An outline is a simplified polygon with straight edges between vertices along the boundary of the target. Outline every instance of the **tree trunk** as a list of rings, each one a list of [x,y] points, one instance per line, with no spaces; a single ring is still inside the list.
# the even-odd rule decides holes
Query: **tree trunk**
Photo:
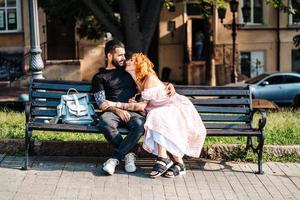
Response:
[[[132,52],[143,52],[143,48],[142,35],[140,31],[139,22],[138,24],[136,2],[135,0],[119,0],[119,5],[121,18],[122,28],[124,31],[124,38],[125,38],[124,42],[127,50],[131,51]]]
[[[158,24],[161,10],[164,2],[164,0],[143,0],[146,2],[141,5],[146,6],[146,8],[141,8],[142,11],[140,19],[140,25],[142,33],[143,39],[143,52],[146,53],[148,52],[153,36],[154,33]]]
[[[159,20],[160,14],[164,1],[165,0],[117,0],[120,12],[121,22],[121,26],[117,21],[115,17],[113,16],[113,12],[105,0],[82,0],[91,10],[96,17],[99,22],[105,26],[108,31],[112,33],[113,37],[122,41],[125,45],[127,50],[133,52],[138,52],[147,53],[149,49],[151,42]],[[141,6],[140,10],[137,9],[137,1],[141,1]]]

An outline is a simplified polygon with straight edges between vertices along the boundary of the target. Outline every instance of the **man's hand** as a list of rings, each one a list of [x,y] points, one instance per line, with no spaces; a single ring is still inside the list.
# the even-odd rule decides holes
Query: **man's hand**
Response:
[[[128,122],[130,120],[130,116],[131,117],[129,112],[125,110],[117,109],[115,110],[115,114],[119,116],[124,122]]]
[[[169,83],[166,85],[166,91],[168,96],[174,96],[176,92],[174,87],[173,84]]]

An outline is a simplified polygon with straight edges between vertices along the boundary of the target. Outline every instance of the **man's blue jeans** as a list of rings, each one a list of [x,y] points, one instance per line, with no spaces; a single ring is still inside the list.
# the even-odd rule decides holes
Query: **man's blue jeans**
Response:
[[[114,146],[114,150],[111,158],[117,158],[119,161],[123,159],[126,154],[131,151],[133,147],[137,144],[140,138],[144,133],[144,129],[145,117],[135,112],[127,111],[130,113],[131,117],[129,121],[125,122],[118,116],[112,112],[105,112],[99,117],[99,121],[98,125],[100,130],[104,135],[107,141]],[[118,130],[119,127],[127,128],[129,132],[124,139]]]

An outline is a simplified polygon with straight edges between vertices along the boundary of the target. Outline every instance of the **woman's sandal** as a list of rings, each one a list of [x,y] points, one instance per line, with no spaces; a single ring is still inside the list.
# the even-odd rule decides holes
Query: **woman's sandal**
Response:
[[[186,174],[186,169],[184,165],[180,163],[177,162],[175,163],[164,173],[164,177],[170,178],[174,178],[175,176],[184,175]]]
[[[152,178],[155,178],[161,176],[163,174],[173,165],[173,161],[171,159],[167,158],[157,157],[156,163],[155,164],[152,169],[152,170],[149,175],[151,179]]]

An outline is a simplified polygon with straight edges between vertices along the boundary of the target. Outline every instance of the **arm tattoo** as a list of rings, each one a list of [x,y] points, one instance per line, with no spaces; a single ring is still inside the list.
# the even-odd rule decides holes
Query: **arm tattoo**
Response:
[[[105,96],[105,92],[106,91],[102,90],[96,93],[94,93],[95,100],[98,106],[99,106],[104,102],[106,98]]]

